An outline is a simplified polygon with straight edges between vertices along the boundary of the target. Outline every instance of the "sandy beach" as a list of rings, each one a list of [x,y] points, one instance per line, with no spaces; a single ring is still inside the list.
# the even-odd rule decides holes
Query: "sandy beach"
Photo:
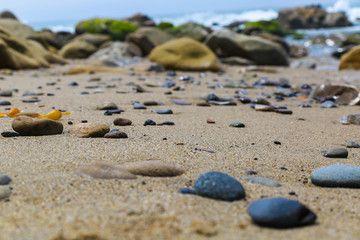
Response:
[[[165,95],[167,88],[146,86],[147,82],[155,83],[166,78],[166,73],[137,72],[129,76],[130,69],[123,74],[107,73],[83,74],[70,76],[62,75],[70,66],[54,66],[45,70],[14,71],[12,76],[2,75],[4,79],[0,81],[0,89],[19,89],[11,98],[0,98],[11,101],[11,107],[16,107],[23,111],[45,114],[55,109],[69,110],[72,114],[61,118],[65,131],[71,127],[68,122],[79,123],[83,121],[108,124],[111,129],[117,128],[128,134],[129,139],[78,138],[68,133],[50,136],[1,138],[0,173],[12,177],[10,201],[1,201],[0,228],[0,239],[185,239],[356,239],[360,233],[359,223],[360,209],[358,205],[359,190],[347,188],[323,188],[313,185],[310,180],[311,173],[319,167],[337,164],[359,165],[360,149],[349,149],[348,159],[326,158],[320,152],[333,147],[344,147],[348,141],[360,141],[356,125],[342,125],[336,120],[343,115],[359,113],[359,106],[342,106],[332,109],[321,109],[319,103],[314,102],[311,108],[298,108],[298,104],[304,101],[288,98],[277,104],[273,97],[268,100],[272,103],[286,106],[293,111],[293,115],[284,115],[273,112],[261,112],[251,109],[250,105],[237,102],[237,106],[222,106],[200,107],[195,104],[203,101],[199,96],[214,93],[219,96],[233,96],[236,89],[226,88],[207,88],[216,85],[213,78],[225,84],[227,79],[237,81],[243,78],[242,67],[226,67],[224,75],[208,72],[205,77],[199,77],[199,73],[177,71],[177,76],[172,78],[185,91],[172,91],[172,95]],[[299,228],[280,230],[255,226],[247,212],[247,207],[254,201],[268,197],[283,197],[298,200],[317,214],[316,224]],[[246,171],[252,170],[258,172],[256,176],[270,178],[279,182],[283,187],[276,188],[240,181],[246,192],[245,200],[227,202],[177,193],[181,187],[191,187],[201,174],[214,170],[224,172],[237,179],[247,176]],[[98,162],[118,164],[146,160],[159,160],[182,167],[186,171],[183,175],[175,177],[147,177],[139,176],[134,180],[114,180],[92,179],[75,175],[76,169]],[[246,82],[250,85],[263,76],[273,79],[287,78],[292,85],[299,86],[304,83],[315,85],[327,82],[346,83],[347,79],[357,80],[350,83],[360,86],[357,71],[315,70],[303,70],[279,67],[273,67],[278,73],[250,72],[258,76]],[[95,109],[105,101],[112,101],[125,111],[119,115],[106,116],[103,111]],[[151,101],[163,102],[164,106],[151,106],[144,110],[134,110],[131,101]],[[37,97],[42,101],[36,103],[24,103],[21,94],[27,91],[44,94]],[[265,87],[261,89],[246,89],[250,98],[262,97],[258,93],[272,94],[275,87]],[[142,126],[147,118],[156,122],[173,121],[175,126]],[[118,117],[128,118],[134,123],[130,126],[113,126],[113,120]],[[187,73],[200,81],[200,85],[181,82],[178,77]],[[11,131],[12,118],[1,118],[0,131]],[[150,110],[170,108],[175,113],[171,115],[159,115]],[[130,81],[145,88],[146,93],[133,93]],[[191,106],[180,106],[172,103],[172,97],[189,101]],[[245,128],[229,128],[231,122],[244,122]],[[95,89],[85,88],[98,84],[104,93],[94,93]],[[90,77],[100,77],[100,82],[89,82]],[[73,87],[68,85],[75,80],[80,86]],[[215,120],[215,124],[206,123],[207,119]],[[88,91],[90,95],[80,95],[84,91]],[[56,95],[47,96],[48,92]],[[199,149],[216,152],[199,151]]]

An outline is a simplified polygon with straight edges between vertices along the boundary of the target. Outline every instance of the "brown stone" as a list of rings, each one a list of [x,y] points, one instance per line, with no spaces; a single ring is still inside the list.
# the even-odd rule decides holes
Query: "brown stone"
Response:
[[[81,138],[89,138],[104,137],[104,135],[110,131],[110,129],[108,125],[97,123],[81,123],[73,126],[70,130],[70,134],[73,134]]]
[[[30,117],[26,116],[22,116],[15,118],[12,123],[12,128],[21,135],[24,136],[31,136],[52,135],[61,134],[63,130],[63,126],[61,122],[48,119],[34,119]]]
[[[126,170],[121,168],[120,166],[103,163],[95,163],[95,164],[85,167],[80,168],[74,173],[80,176],[98,179],[136,179],[135,175]]]
[[[128,34],[126,38],[126,41],[134,44],[140,48],[144,56],[148,55],[155,46],[146,36],[139,34],[134,33],[132,34]]]
[[[181,168],[172,164],[156,160],[157,161],[148,161],[130,162],[123,164],[121,167],[136,175],[150,176],[155,177],[169,177],[182,175],[185,171]]]
[[[128,126],[132,124],[132,121],[128,119],[122,118],[117,118],[115,119],[114,119],[113,123],[115,124],[113,125],[120,126]]]
[[[353,48],[341,57],[340,63],[339,66],[339,70],[352,69],[360,69],[360,46],[358,46]]]

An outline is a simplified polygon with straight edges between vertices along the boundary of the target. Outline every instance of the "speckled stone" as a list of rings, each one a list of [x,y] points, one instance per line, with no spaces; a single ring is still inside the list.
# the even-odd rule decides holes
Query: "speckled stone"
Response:
[[[196,181],[193,189],[185,188],[180,189],[179,192],[185,194],[193,194],[217,200],[231,201],[242,200],[245,196],[245,191],[239,181],[232,177],[224,173],[216,171],[211,171],[213,172],[208,172],[200,176]]]
[[[182,175],[185,171],[181,168],[172,164],[156,160],[154,161],[149,161],[129,162],[122,165],[121,166],[122,168],[127,170],[133,174],[138,175],[148,176],[155,177],[172,177]]]
[[[312,173],[311,178],[312,183],[318,186],[327,187],[333,187],[356,188],[360,188],[360,167],[352,165],[332,165],[330,166],[322,167],[316,170]]]
[[[295,200],[283,198],[266,198],[253,202],[248,208],[248,212],[252,219],[255,224],[262,226],[276,228],[290,228],[313,224],[317,218],[315,214],[305,206],[301,203]]]
[[[276,181],[272,179],[259,177],[242,177],[241,180],[244,180],[252,183],[259,184],[272,187],[281,187],[281,184]]]
[[[81,123],[73,126],[70,130],[70,134],[76,135],[78,137],[83,138],[87,138],[104,137],[104,135],[110,131],[110,129],[108,125],[97,123]]]
[[[75,174],[85,177],[99,179],[136,179],[135,175],[126,170],[121,168],[120,166],[103,163],[97,163],[92,165],[85,167],[80,168],[75,171]]]

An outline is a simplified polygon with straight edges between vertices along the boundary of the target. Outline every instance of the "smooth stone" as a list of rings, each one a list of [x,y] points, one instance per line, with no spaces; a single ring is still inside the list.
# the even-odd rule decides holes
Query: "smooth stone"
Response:
[[[6,132],[2,132],[1,135],[4,137],[16,137],[20,136],[20,134],[16,132],[4,131]]]
[[[5,175],[0,174],[0,185],[8,185],[12,180],[11,178]]]
[[[11,194],[11,190],[9,186],[0,186],[0,201],[4,200],[8,200]]]
[[[224,173],[216,171],[212,171],[201,175],[196,181],[193,190],[188,188],[181,188],[178,192],[185,194],[193,194],[208,198],[217,200],[230,201],[242,200],[245,196],[245,191],[240,182],[234,178]]]
[[[192,105],[190,103],[184,100],[180,99],[173,99],[172,102],[177,105],[182,105],[186,106],[187,105]]]
[[[197,103],[196,105],[200,107],[210,107],[211,105],[207,103]]]
[[[347,158],[348,154],[348,152],[346,148],[333,148],[329,149],[325,151],[324,152],[324,156],[330,158]]]
[[[7,101],[0,101],[0,106],[7,106],[11,105],[11,102]]]
[[[272,179],[259,177],[242,177],[239,179],[243,180],[248,181],[252,183],[266,185],[264,186],[277,187],[281,187],[281,184],[276,181]]]
[[[13,91],[11,90],[0,90],[0,96],[3,97],[11,97],[13,95]]]
[[[248,212],[251,217],[253,222],[258,225],[267,227],[278,228],[290,228],[313,224],[317,217],[313,212],[301,203],[295,200],[283,198],[267,198],[252,202],[248,208]]]
[[[289,115],[293,113],[291,110],[287,109],[276,109],[275,112],[281,114]]]
[[[175,123],[170,121],[165,121],[163,122],[157,125],[159,125],[159,126],[163,125],[167,125],[170,126],[175,125]]]
[[[312,183],[318,186],[325,187],[332,187],[355,188],[360,188],[360,167],[352,165],[332,165],[330,166],[322,167],[317,169],[312,173],[311,178]]]
[[[116,109],[112,110],[108,110],[104,112],[104,115],[108,115],[119,114],[122,112],[124,112],[124,110],[119,109]]]
[[[157,160],[154,161],[149,161],[129,162],[122,165],[121,166],[122,168],[127,170],[133,174],[138,175],[156,177],[172,177],[181,175],[185,172],[182,168],[175,165]]]
[[[97,107],[98,110],[114,110],[118,109],[118,106],[113,102],[109,101],[105,101],[102,105]]]
[[[120,166],[103,163],[98,163],[85,167],[80,168],[74,172],[76,173],[74,174],[85,177],[97,179],[136,179],[137,177],[133,174],[126,170],[120,167]]]
[[[241,128],[245,127],[245,124],[243,123],[237,122],[233,122],[235,123],[232,123],[228,126],[232,127]]]
[[[80,93],[82,94],[80,95],[89,95],[90,93],[86,91],[84,91]]]
[[[254,107],[255,110],[258,111],[274,111],[274,108],[273,107],[268,105],[256,104]]]
[[[25,99],[23,100],[22,101],[22,102],[27,103],[36,103],[42,101],[39,99]]]
[[[335,103],[332,101],[325,101],[325,102],[321,104],[321,108],[337,108],[338,106],[339,105]]]
[[[82,138],[89,138],[104,137],[104,135],[110,131],[110,130],[109,126],[104,124],[98,123],[81,123],[74,125],[70,130],[70,134],[76,135],[77,137]]]
[[[206,98],[206,102],[211,101],[220,101],[220,98],[214,94],[209,94]]]
[[[173,114],[173,111],[170,109],[165,109],[161,110],[152,110],[152,112],[154,112],[158,114]]]
[[[136,102],[133,104],[134,109],[146,109],[146,106],[140,103]]]
[[[360,145],[357,143],[353,141],[349,141],[346,146],[348,148],[360,148]]]
[[[267,100],[263,98],[256,98],[252,100],[252,103],[263,105],[270,105],[271,103]]]
[[[207,119],[206,122],[210,124],[215,124],[215,121],[210,119]]]
[[[157,123],[150,119],[147,119],[144,124],[144,126],[151,125],[151,126],[155,126],[156,124]]]
[[[76,82],[74,81],[72,82],[71,82],[67,85],[70,86],[76,86],[80,85]]]
[[[18,132],[20,135],[25,136],[31,136],[52,135],[61,134],[63,130],[63,125],[61,122],[48,119],[34,119],[30,117],[26,116],[22,116],[15,118],[12,123],[12,127],[14,131]]]
[[[160,103],[156,101],[145,101],[144,104],[146,106],[157,106],[162,104],[158,104]]]
[[[110,132],[105,134],[104,137],[105,138],[128,138],[128,136],[125,132],[119,131],[112,131]]]
[[[238,105],[234,102],[230,101],[209,101],[207,102],[214,105],[223,106],[235,106]]]
[[[114,119],[113,123],[115,124],[113,125],[120,126],[128,126],[132,124],[132,121],[128,119],[122,118],[117,118],[115,119]]]
[[[237,98],[241,103],[246,104],[250,103],[253,101],[249,98],[244,96],[240,96],[242,97]]]

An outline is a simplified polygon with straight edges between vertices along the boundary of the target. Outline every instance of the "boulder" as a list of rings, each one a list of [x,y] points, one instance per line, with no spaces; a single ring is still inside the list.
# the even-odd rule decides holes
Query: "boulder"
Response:
[[[0,14],[0,18],[5,18],[17,20],[17,18],[12,12],[5,10],[6,11],[2,11]]]
[[[149,54],[155,46],[146,36],[134,33],[132,34],[127,35],[126,41],[133,44],[137,46],[141,49],[143,55],[145,56]]]
[[[99,47],[104,43],[111,40],[111,38],[109,35],[101,34],[97,34],[85,33],[83,34],[78,36],[73,39],[73,41],[84,41],[89,43],[95,46],[95,47]]]
[[[175,38],[173,37],[167,33],[159,29],[152,27],[141,27],[143,28],[139,28],[135,33],[146,37],[156,46],[162,44],[171,40]]]
[[[328,13],[319,6],[312,6],[310,7],[299,7],[291,9],[285,9],[280,11],[277,19],[283,27],[285,29],[298,29],[321,28],[338,27],[351,26],[352,25],[348,20],[344,13]]]
[[[360,69],[360,46],[359,46],[352,48],[352,49],[342,56],[339,65],[339,70],[352,69]]]
[[[290,45],[289,47],[290,51],[289,52],[289,56],[292,58],[301,58],[307,56],[309,52],[309,49],[300,45]]]
[[[222,30],[224,31],[214,32],[207,37],[205,44],[211,48],[218,56],[222,57],[226,57],[237,56],[248,59],[252,61],[258,65],[281,65],[286,66],[289,64],[286,52],[280,45],[272,41],[255,36],[249,36],[235,33],[229,30]]]
[[[177,37],[177,38],[182,37],[187,37],[201,42],[204,41],[208,34],[209,34],[213,31],[211,29],[202,25],[193,22],[190,22],[183,24],[174,28],[169,29],[169,33]]]
[[[277,43],[282,46],[287,53],[289,53],[290,52],[290,48],[286,41],[285,42],[284,38],[278,36],[270,33],[262,32],[257,34],[256,35],[256,36],[272,41],[276,43]]]
[[[56,40],[57,41],[61,44],[61,47],[65,46],[68,43],[74,38],[75,38],[75,34],[73,34],[69,32],[63,31],[58,32],[54,33],[54,37]]]
[[[16,20],[8,18],[0,18],[0,26],[8,32],[12,34],[14,37],[21,38],[25,39],[36,34],[36,32],[30,27]]]
[[[59,53],[62,57],[67,58],[77,59],[78,58],[87,58],[97,50],[97,48],[92,44],[85,41],[72,41],[64,46],[60,51]]]
[[[172,40],[153,49],[153,50],[149,56],[149,60],[155,62],[159,63],[168,69],[174,70],[193,71],[219,71],[221,67],[220,63],[216,56],[207,46],[192,39],[188,38],[181,38]]]
[[[154,21],[147,16],[139,13],[137,13],[132,16],[125,19],[124,20],[128,21],[138,26],[139,27],[155,27],[156,25]]]
[[[45,31],[37,32],[34,34],[27,37],[27,39],[30,39],[38,42],[45,48],[49,50],[52,48],[59,49],[63,48],[62,47],[62,44],[55,38],[55,34],[52,32],[47,30],[43,30]]]
[[[67,62],[59,56],[48,51],[44,48],[39,43],[32,40],[28,40],[15,36],[11,34],[6,30],[0,27],[0,68],[20,69],[35,68],[45,67],[49,67],[51,63],[65,64]]]

